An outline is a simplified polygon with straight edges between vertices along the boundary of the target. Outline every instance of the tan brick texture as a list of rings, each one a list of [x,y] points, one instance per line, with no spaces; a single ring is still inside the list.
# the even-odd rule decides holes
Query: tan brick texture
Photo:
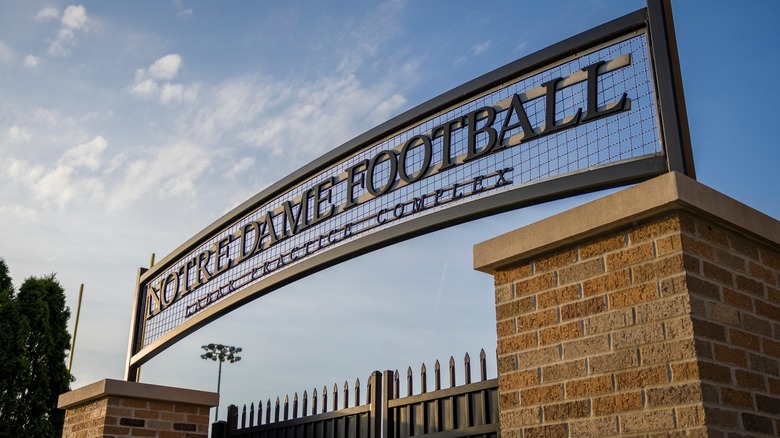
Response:
[[[744,436],[777,436],[780,423],[780,252],[775,245],[751,237],[715,219],[680,209],[578,242],[560,236],[565,245],[525,259],[518,253],[518,263],[496,271],[497,323],[501,423],[503,436]]]
[[[209,428],[209,407],[197,405],[112,396],[108,396],[79,406],[66,409],[62,438],[87,438],[110,437],[116,438],[133,437],[188,438],[207,438]]]

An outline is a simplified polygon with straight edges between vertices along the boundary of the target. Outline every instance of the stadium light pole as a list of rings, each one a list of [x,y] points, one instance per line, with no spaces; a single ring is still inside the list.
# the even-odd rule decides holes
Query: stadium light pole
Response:
[[[200,356],[205,360],[219,361],[218,382],[217,391],[220,395],[221,377],[221,373],[222,363],[226,361],[230,363],[234,363],[241,360],[241,357],[236,355],[242,351],[242,347],[228,346],[223,344],[219,344],[209,343],[211,344],[201,346],[206,352]],[[218,419],[219,401],[216,408],[215,423]]]

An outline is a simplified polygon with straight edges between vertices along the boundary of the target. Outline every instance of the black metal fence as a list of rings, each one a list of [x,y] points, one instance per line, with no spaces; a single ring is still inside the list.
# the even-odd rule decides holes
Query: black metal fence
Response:
[[[456,385],[455,361],[451,357],[449,363],[449,387],[442,389],[440,364],[436,360],[433,376],[433,391],[428,392],[428,377],[425,364],[421,366],[419,393],[414,395],[413,369],[408,368],[406,379],[406,397],[400,397],[401,381],[398,371],[375,372],[370,375],[365,390],[365,403],[360,405],[361,387],[359,379],[353,387],[354,406],[349,407],[350,386],[345,381],[342,392],[335,384],[329,399],[326,386],[318,396],[316,388],[310,399],[305,391],[301,400],[295,393],[291,404],[286,395],[283,402],[277,397],[273,406],[269,398],[264,409],[262,403],[246,405],[240,411],[236,405],[229,405],[227,422],[214,423],[212,431],[212,438],[342,438],[401,438],[415,436],[428,436],[440,438],[471,437],[499,437],[497,378],[488,380],[484,349],[480,354],[479,368],[480,380],[472,384],[470,358],[467,353],[464,359],[464,384]],[[341,410],[339,407],[339,391],[343,394]]]

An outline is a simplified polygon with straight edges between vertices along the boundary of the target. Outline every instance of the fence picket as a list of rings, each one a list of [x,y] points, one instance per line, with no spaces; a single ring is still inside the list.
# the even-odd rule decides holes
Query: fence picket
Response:
[[[427,393],[427,378],[426,367],[424,363],[421,366],[421,394],[423,394]]]
[[[435,362],[434,371],[434,390],[437,391],[441,390],[441,383],[440,364],[438,358]]]
[[[333,396],[332,405],[332,411],[337,411],[338,409],[338,388],[337,384],[334,383],[333,392],[332,391]]]
[[[262,414],[263,412],[262,401],[258,401],[257,410],[257,424],[258,426],[262,424]]]
[[[450,388],[452,388],[456,386],[455,370],[455,362],[453,357],[452,356],[450,357],[449,366]]]
[[[383,390],[381,388],[381,413],[385,415],[380,427],[381,433],[376,436],[387,437],[394,437],[394,423],[395,419],[394,414],[396,412],[389,409],[389,401],[394,399],[394,380],[395,374],[390,370],[384,372],[378,380]]]
[[[413,395],[413,382],[412,371],[411,366],[409,366],[407,372],[407,396],[409,396]]]
[[[227,420],[229,429],[238,429],[238,407],[232,404],[228,406]]]
[[[354,406],[359,406],[360,404],[360,383],[359,379],[356,379],[355,386]]]
[[[394,388],[393,392],[395,396],[395,398],[400,398],[400,389],[399,378],[399,374],[398,370],[395,370],[393,384],[393,388]]]
[[[466,414],[465,416],[465,424],[468,428],[474,426],[474,416],[472,415],[473,411],[473,406],[472,401],[470,396],[468,396],[463,399]],[[471,385],[471,368],[470,355],[466,352],[464,359],[465,385]],[[461,423],[464,423],[462,420]]]
[[[435,360],[433,392],[428,392],[427,377],[427,366],[423,363],[420,368],[419,394],[414,394],[414,376],[411,366],[407,368],[405,398],[400,395],[400,371],[372,372],[366,383],[365,406],[360,403],[360,379],[356,379],[354,385],[354,406],[350,408],[350,384],[346,379],[342,389],[337,383],[332,386],[332,402],[328,403],[327,386],[323,386],[321,395],[313,388],[310,411],[308,391],[304,390],[301,401],[297,392],[292,395],[292,418],[290,418],[290,395],[284,395],[283,407],[280,397],[276,397],[273,423],[271,419],[271,398],[266,403],[266,421],[263,425],[263,401],[257,403],[257,420],[255,424],[255,404],[243,405],[240,428],[238,424],[239,408],[233,404],[228,407],[227,438],[269,438],[284,437],[307,438],[394,438],[417,437],[432,434],[444,437],[467,436],[497,438],[500,434],[496,407],[498,403],[497,379],[487,380],[486,354],[483,348],[480,352],[480,379],[472,378],[470,354],[464,356],[464,383],[458,388],[454,356],[449,359],[449,388],[441,389],[441,368],[439,360]],[[343,390],[343,403],[339,408],[339,389]],[[321,401],[321,415],[316,412]]]
[[[487,379],[486,355],[484,349],[481,349],[480,356],[480,369],[481,381],[486,381]]]
[[[468,353],[466,353],[464,360],[465,380],[465,384],[471,384],[471,370],[470,357]]]

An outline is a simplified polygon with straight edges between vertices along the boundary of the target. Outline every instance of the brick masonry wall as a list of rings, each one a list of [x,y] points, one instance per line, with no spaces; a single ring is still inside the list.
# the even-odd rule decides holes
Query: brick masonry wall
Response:
[[[123,437],[193,438],[207,438],[209,423],[209,407],[190,404],[122,397],[109,396],[66,411],[65,423],[62,438]]]
[[[712,436],[778,436],[780,432],[780,316],[780,251],[747,239],[737,233],[705,220],[697,220],[695,232],[681,235],[682,247],[691,260],[687,284],[691,294],[691,308],[707,424]]]
[[[102,437],[108,403],[108,399],[99,400],[84,404],[75,408],[66,410],[63,429],[63,438],[85,438]]]
[[[503,437],[628,436],[741,436],[728,432],[774,435],[778,430],[778,361],[780,326],[778,279],[780,260],[778,253],[688,213],[678,212],[517,263],[495,273],[501,422]]]

